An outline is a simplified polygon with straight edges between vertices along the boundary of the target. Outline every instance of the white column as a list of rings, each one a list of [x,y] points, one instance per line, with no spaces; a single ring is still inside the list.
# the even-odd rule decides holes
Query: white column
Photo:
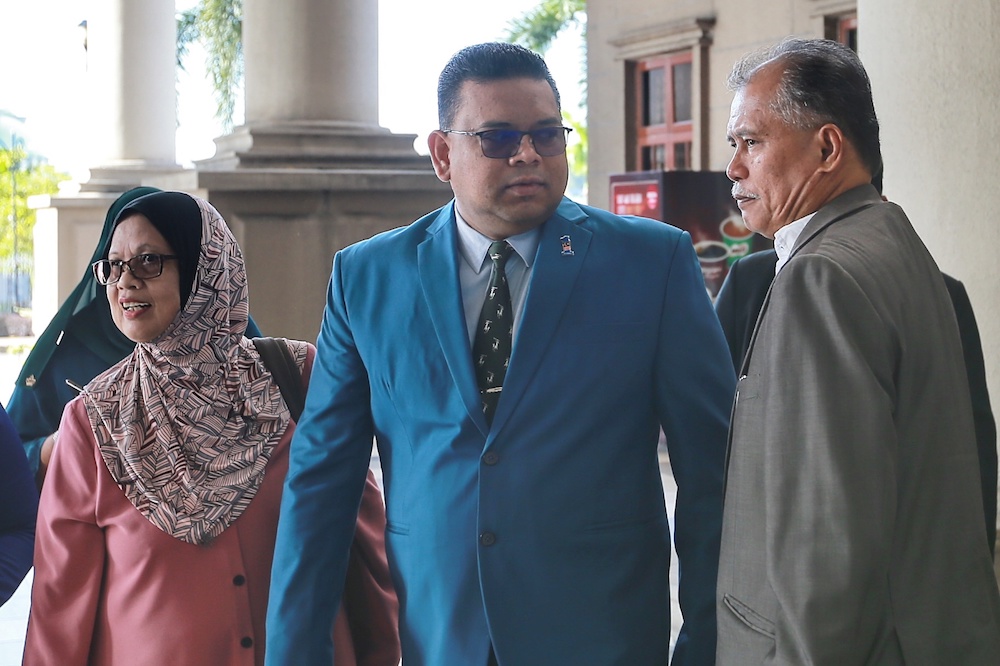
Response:
[[[378,0],[244,0],[243,33],[245,96],[245,124],[227,135],[216,139],[216,155],[198,162],[198,170],[220,170],[242,168],[428,169],[430,160],[417,154],[413,145],[415,135],[394,134],[378,125]]]
[[[336,250],[379,232],[407,224],[450,199],[450,188],[435,177],[429,158],[414,151],[414,134],[395,134],[378,125],[378,87],[377,0],[243,0],[243,36],[245,87],[245,124],[216,139],[216,155],[197,162],[192,186],[202,190],[233,228],[246,258],[253,317],[267,334],[315,340],[325,299],[325,270]],[[277,261],[283,268],[283,280],[274,280],[273,267]],[[297,284],[293,294],[281,285]]]
[[[36,279],[33,291],[34,331],[40,332],[77,283],[100,236],[106,209],[120,193],[143,182],[147,178],[179,172],[175,154],[176,112],[176,21],[174,0],[94,0],[87,4],[87,100],[66,99],[66,114],[87,114],[83,140],[88,141],[89,180],[80,184],[80,195],[66,194],[36,198],[35,259]]]
[[[881,123],[882,150],[885,164],[885,194],[902,205],[943,271],[964,282],[973,306],[983,345],[988,384],[995,413],[1000,407],[1000,192],[996,185],[995,147],[1000,144],[1000,126],[995,112],[1000,95],[1000,14],[994,0],[964,0],[948,4],[936,0],[858,0],[859,50],[872,81],[876,109]]]
[[[1000,15],[993,0],[966,0],[949,4],[934,0],[859,0],[859,51],[872,80],[876,109],[880,120],[885,172],[885,195],[902,205],[943,271],[964,282],[973,305],[982,338],[990,391],[995,408],[1000,407],[1000,265],[1000,190],[996,185],[995,147],[1000,144],[1000,130],[996,110],[1000,95]]]
[[[375,127],[378,123],[378,2],[373,0],[245,0],[243,30],[245,65],[246,125],[302,121],[337,121]]]
[[[90,84],[91,136],[93,163],[98,166],[170,166],[175,164],[176,100],[176,21],[174,0],[99,0],[89,4],[88,24],[88,77]]]

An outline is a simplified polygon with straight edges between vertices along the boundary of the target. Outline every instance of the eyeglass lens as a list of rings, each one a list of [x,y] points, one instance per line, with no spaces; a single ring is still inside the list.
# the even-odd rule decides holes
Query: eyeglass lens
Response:
[[[126,261],[120,260],[100,260],[94,264],[95,276],[99,283],[105,285],[114,283],[121,279],[123,267],[127,267],[130,272],[138,279],[151,279],[159,276],[162,272],[164,255],[155,254],[140,254]]]
[[[564,152],[566,148],[566,130],[562,127],[547,127],[527,132],[513,130],[489,130],[479,133],[484,156],[491,158],[511,158],[519,152],[522,137],[526,134],[530,137],[535,151],[542,156],[555,156]]]

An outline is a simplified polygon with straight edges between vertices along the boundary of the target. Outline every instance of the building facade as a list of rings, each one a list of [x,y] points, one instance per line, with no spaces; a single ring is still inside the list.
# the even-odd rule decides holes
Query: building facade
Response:
[[[725,81],[732,64],[746,51],[777,41],[790,34],[837,39],[857,45],[857,2],[853,0],[802,0],[757,2],[751,7],[737,0],[684,0],[656,3],[645,0],[591,0],[588,4],[588,57],[589,197],[592,204],[607,208],[609,175],[629,171],[656,170],[724,170],[731,152],[725,137],[731,99]]]
[[[1000,392],[1000,228],[995,219],[1000,208],[1000,192],[993,182],[993,148],[1000,140],[996,108],[1000,90],[1000,8],[996,0],[965,0],[955,3],[938,0],[763,0],[750,4],[736,0],[588,0],[589,197],[592,204],[608,208],[610,175],[645,169],[725,170],[732,153],[725,135],[732,96],[725,82],[733,63],[746,52],[790,36],[835,38],[856,48],[868,71],[881,127],[885,195],[902,206],[942,270],[964,282],[972,302],[982,339],[989,388],[995,404]]]

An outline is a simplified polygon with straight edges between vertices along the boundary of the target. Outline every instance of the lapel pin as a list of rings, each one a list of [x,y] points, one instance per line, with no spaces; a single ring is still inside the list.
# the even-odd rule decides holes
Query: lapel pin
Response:
[[[565,256],[572,256],[575,254],[572,248],[570,235],[564,235],[560,237],[561,249],[561,254]]]

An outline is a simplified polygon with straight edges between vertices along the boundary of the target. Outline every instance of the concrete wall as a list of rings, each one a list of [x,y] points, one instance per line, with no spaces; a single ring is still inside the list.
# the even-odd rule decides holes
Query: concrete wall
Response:
[[[77,285],[87,269],[102,232],[105,214],[118,195],[101,193],[86,193],[81,195],[54,197],[43,195],[32,197],[28,204],[37,210],[34,231],[34,266],[32,328],[36,335],[41,333],[63,302]],[[58,199],[58,208],[53,206]]]

